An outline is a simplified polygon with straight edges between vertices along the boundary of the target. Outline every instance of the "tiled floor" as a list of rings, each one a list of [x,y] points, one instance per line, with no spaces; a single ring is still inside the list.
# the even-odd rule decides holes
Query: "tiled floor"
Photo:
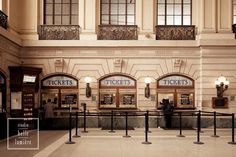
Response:
[[[54,138],[54,142],[52,142],[46,147],[40,149],[40,150],[33,154],[36,157],[47,157],[45,156],[54,157],[159,157],[227,157],[236,157],[236,145],[231,145],[227,143],[231,140],[231,129],[218,129],[217,134],[221,136],[217,138],[210,137],[214,131],[211,129],[203,129],[203,133],[201,133],[201,141],[205,143],[201,145],[192,144],[196,139],[196,130],[183,130],[183,134],[187,136],[182,138],[175,136],[179,133],[178,130],[171,130],[155,129],[151,128],[152,133],[149,134],[149,141],[153,143],[149,145],[141,144],[144,140],[144,130],[140,129],[130,130],[128,135],[131,135],[131,138],[125,138],[121,137],[125,134],[125,131],[120,130],[109,134],[107,130],[95,129],[90,128],[88,133],[80,133],[81,138],[75,138],[71,139],[76,143],[74,144],[65,144],[66,141],[68,141],[68,134],[64,135],[59,138]],[[49,138],[44,132],[39,139],[43,140],[47,140]],[[26,157],[19,152],[17,157]],[[3,156],[8,157],[6,150]],[[73,132],[74,135],[74,129]]]

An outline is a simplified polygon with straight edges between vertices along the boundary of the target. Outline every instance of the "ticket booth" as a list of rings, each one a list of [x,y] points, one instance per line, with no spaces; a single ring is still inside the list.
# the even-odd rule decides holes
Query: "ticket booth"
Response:
[[[78,107],[78,80],[75,78],[71,76],[64,74],[55,74],[57,75],[52,75],[42,79],[41,84],[41,107],[45,107],[43,106],[48,102],[49,98],[55,105],[56,109],[67,109],[70,107],[74,108],[72,109],[77,109]],[[66,98],[71,98],[69,99],[74,101],[67,101],[68,99]]]
[[[159,78],[157,81],[157,108],[161,109],[161,103],[163,99],[169,99],[170,103],[174,106],[175,109],[195,109],[194,100],[194,80],[191,78],[187,76],[179,74],[171,74],[173,75],[169,75]]]
[[[5,112],[6,112],[6,78],[2,72],[0,70],[0,113]]]
[[[102,109],[136,109],[137,107],[137,95],[136,84],[136,80],[128,76],[120,74],[116,74],[118,75],[110,75],[103,78],[99,81],[99,108]]]

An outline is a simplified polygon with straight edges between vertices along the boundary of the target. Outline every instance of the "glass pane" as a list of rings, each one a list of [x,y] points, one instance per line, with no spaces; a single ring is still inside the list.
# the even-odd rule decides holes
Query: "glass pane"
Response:
[[[46,0],[46,3],[53,3],[53,0]]]
[[[135,24],[134,21],[134,16],[127,16],[127,25],[134,25]]]
[[[233,24],[236,24],[236,16],[233,17],[234,21],[233,19]]]
[[[191,7],[190,9],[190,5],[183,5],[183,14],[186,15],[190,15],[191,14],[190,11]]]
[[[77,101],[78,103],[77,96],[78,98],[77,93],[62,93],[61,96],[61,107],[64,108],[62,107],[69,108],[70,106],[73,107],[77,107]],[[68,104],[68,96],[70,100],[71,99]]]
[[[111,4],[111,14],[118,14],[118,5],[116,4]]]
[[[111,0],[111,3],[118,3],[120,1],[118,0]]]
[[[52,16],[46,16],[46,22],[45,20],[46,23],[44,24],[51,25],[54,23],[52,22],[53,20]]]
[[[165,16],[158,16],[158,25],[165,25]]]
[[[175,16],[174,19],[174,25],[181,25],[181,16]]]
[[[236,6],[234,4],[234,12],[233,10],[234,13],[232,14],[236,15]]]
[[[134,14],[135,10],[133,9],[135,8],[133,4],[131,6],[131,4],[127,6],[127,14]]]
[[[55,20],[54,24],[57,25],[61,25],[61,16],[55,16],[55,18],[54,16]]]
[[[162,107],[161,104],[163,101],[163,99],[168,99],[171,104],[173,105],[174,101],[174,94],[170,93],[158,93],[158,107]]]
[[[103,4],[101,10],[102,10],[102,14],[109,14],[109,5],[105,4]]]
[[[190,16],[183,16],[183,25],[191,25],[191,20]]]
[[[121,25],[125,25],[125,16],[119,16],[118,19],[119,19],[119,23],[117,24]]]
[[[101,17],[102,21],[101,19],[101,24],[109,24],[109,16],[105,15],[104,15]]]
[[[126,3],[126,0],[119,0],[119,3]]]
[[[186,106],[191,107],[192,107],[193,103],[193,94],[191,93],[192,94],[187,93],[183,93],[181,94],[177,94],[177,101],[178,107],[179,105],[182,106],[182,105],[188,107]]]
[[[158,0],[157,3],[165,3],[165,0]]]
[[[63,4],[63,14],[70,14],[70,5],[68,4]]]
[[[183,0],[175,0],[175,3],[181,3],[179,4],[183,3],[181,1]]]
[[[116,16],[111,16],[111,22],[109,23],[116,25],[119,23],[116,21],[118,21],[118,17]]]
[[[165,15],[165,5],[160,5],[162,4],[158,5],[158,15]]]
[[[78,14],[78,4],[72,4],[72,14]]]
[[[78,5],[78,0],[72,0],[72,3],[77,3]]]
[[[173,20],[173,16],[167,16],[167,25],[174,25]]]
[[[236,4],[236,0],[234,0],[234,2],[232,3]]]
[[[55,0],[55,3],[61,3],[61,0]]]
[[[174,14],[177,15],[181,15],[181,5],[175,5],[175,7]]]
[[[129,3],[135,4],[136,0],[128,0]]]
[[[62,16],[62,24],[65,25],[69,25],[70,23],[70,17],[68,16]]]
[[[47,4],[46,7],[46,14],[53,14],[53,5],[51,4]]]
[[[71,24],[74,25],[78,25],[78,16],[71,16],[71,21],[72,19]]]
[[[55,14],[61,14],[61,4],[55,4]]]
[[[120,4],[119,7],[119,14],[123,14],[124,15],[126,11],[126,5],[124,4]]]
[[[45,107],[44,104],[45,106],[48,101],[50,98],[50,100],[54,105],[55,103],[55,107],[58,107],[58,94],[56,93],[43,93],[42,96],[42,107]]]
[[[62,0],[62,3],[70,3],[70,0]]]
[[[167,3],[174,3],[174,0],[167,0]]]
[[[101,3],[109,3],[109,0],[101,0]]]
[[[173,15],[174,14],[173,9],[173,5],[167,5],[167,15]]]
[[[183,0],[183,3],[191,3],[191,0]]]

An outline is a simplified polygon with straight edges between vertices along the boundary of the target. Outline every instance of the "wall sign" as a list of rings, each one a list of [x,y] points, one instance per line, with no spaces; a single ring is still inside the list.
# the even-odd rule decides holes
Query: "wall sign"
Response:
[[[188,86],[192,87],[193,86],[193,82],[192,80],[188,78],[183,76],[173,75],[172,76],[168,76],[163,78],[159,80],[159,86],[183,86],[187,87],[185,86],[190,87]]]
[[[132,79],[128,77],[124,76],[110,76],[112,77],[108,77],[100,81],[100,85],[104,87],[105,86],[109,87],[116,86],[124,86],[126,87],[135,86],[135,81]]]
[[[74,79],[70,77],[62,75],[63,76],[54,76],[47,78],[42,81],[42,86],[45,87],[77,87],[78,83],[77,80]]]

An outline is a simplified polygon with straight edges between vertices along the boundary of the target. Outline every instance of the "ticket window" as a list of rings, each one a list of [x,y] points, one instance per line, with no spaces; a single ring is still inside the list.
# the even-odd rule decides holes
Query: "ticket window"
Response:
[[[116,108],[116,90],[100,90],[100,108]]]
[[[119,93],[120,97],[120,103],[119,107],[122,108],[135,108],[136,106],[136,94],[135,90],[124,90],[120,89]]]
[[[194,101],[193,103],[194,99],[194,94],[192,93],[178,93],[177,96],[177,107],[182,108],[186,108],[195,106],[194,105]]]
[[[42,93],[42,107],[44,107],[46,103],[47,103],[50,98],[51,102],[55,104],[55,107],[59,107],[59,104],[58,99],[59,101],[58,93],[56,92],[54,93]]]
[[[62,108],[66,108],[70,107],[70,106],[74,108],[78,107],[78,102],[77,95],[79,95],[75,92],[69,92],[71,93],[67,92],[69,93],[61,93],[61,106]],[[66,100],[68,96],[73,97],[72,101],[70,101],[70,105],[67,100]]]
[[[161,104],[163,99],[168,99],[171,104],[174,105],[174,93],[158,93],[158,108],[161,108],[163,106]]]

